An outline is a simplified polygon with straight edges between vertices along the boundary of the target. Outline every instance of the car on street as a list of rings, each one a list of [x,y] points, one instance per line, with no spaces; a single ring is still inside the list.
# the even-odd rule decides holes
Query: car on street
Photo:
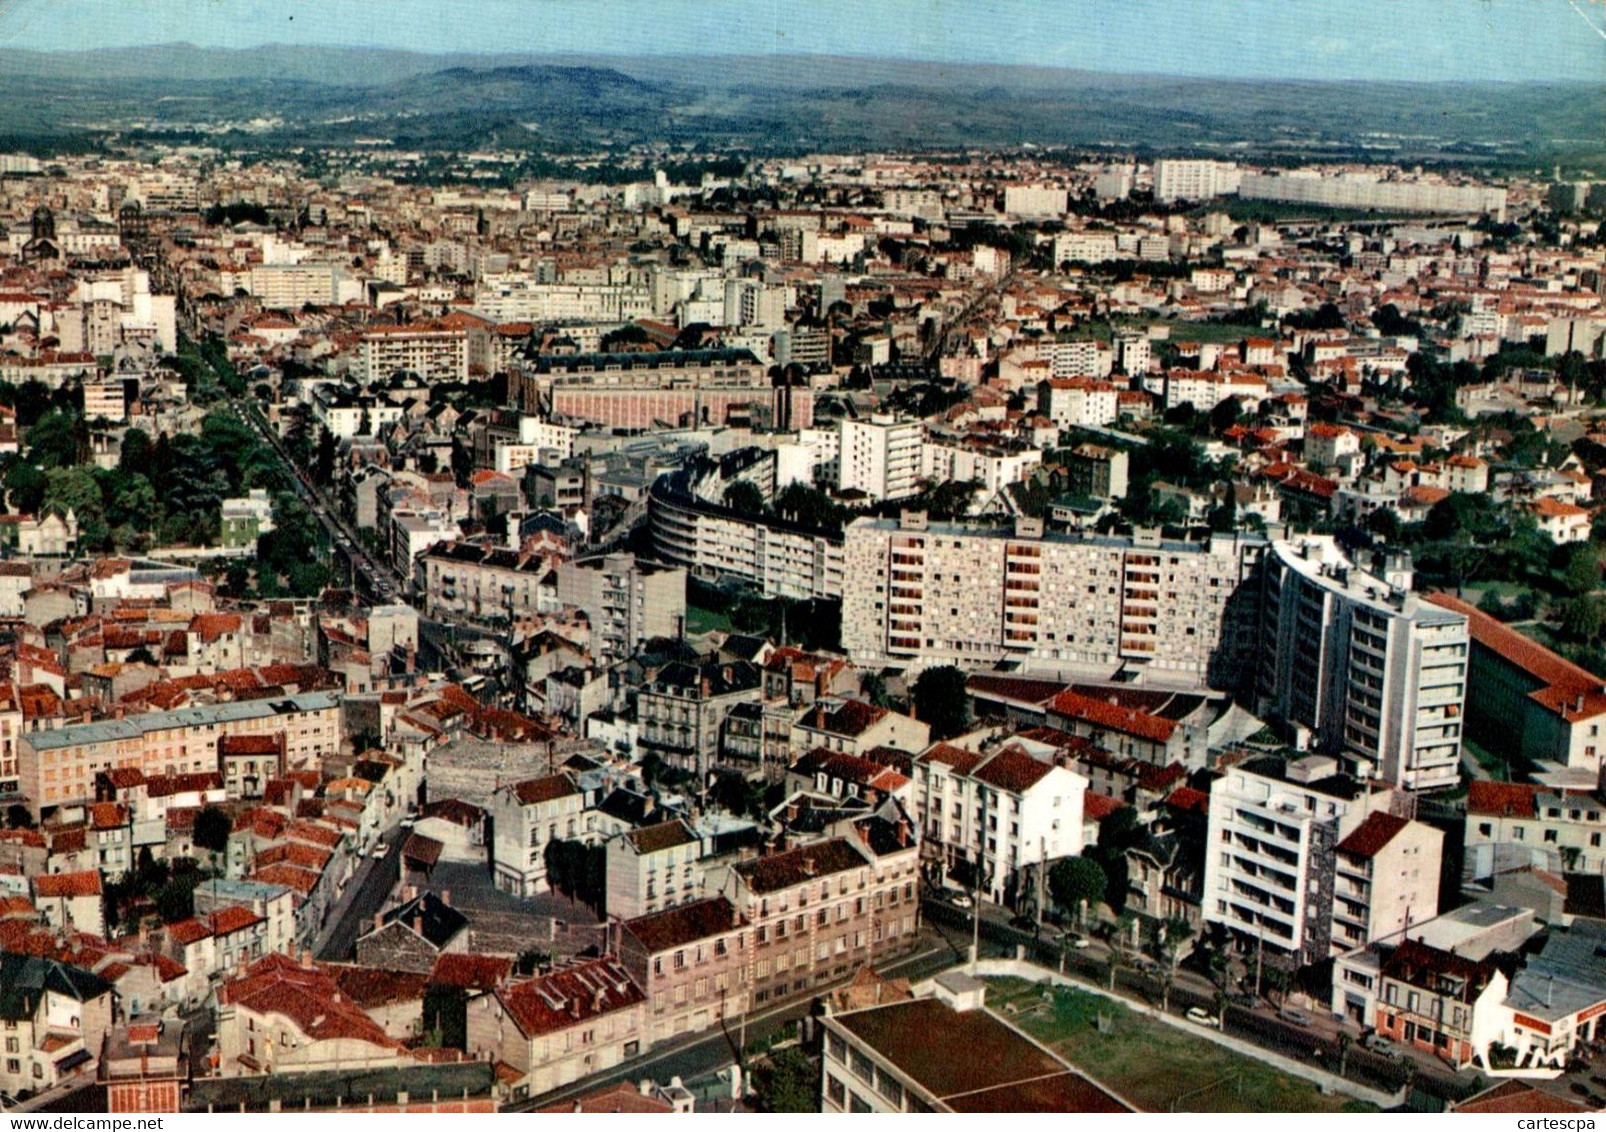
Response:
[[[388,854],[389,849],[387,844],[383,841],[379,841],[374,846],[369,855],[373,859],[384,859]]]
[[[418,818],[414,815],[409,814],[405,816],[400,820],[399,824],[402,829],[411,829],[416,825]]]
[[[1259,1001],[1256,995],[1245,991],[1233,991],[1226,995],[1227,1000],[1234,1005],[1246,1009],[1252,1009],[1257,1006]]]
[[[1067,946],[1073,949],[1080,950],[1087,949],[1090,945],[1090,940],[1085,936],[1071,933],[1067,933],[1065,940]]]
[[[1361,1042],[1362,1047],[1376,1054],[1393,1059],[1398,1059],[1404,1056],[1403,1050],[1392,1041],[1374,1032],[1364,1037]]]
[[[968,909],[973,907],[973,902],[970,896],[962,892],[952,891],[946,894],[946,898],[949,903],[955,907],[963,909]]]
[[[1220,1028],[1221,1022],[1219,1018],[1200,1007],[1190,1007],[1185,1014],[1186,1019],[1199,1025],[1209,1028]]]
[[[1309,1013],[1301,1009],[1286,1006],[1278,1009],[1278,1017],[1283,1020],[1299,1026],[1310,1026],[1313,1020]]]

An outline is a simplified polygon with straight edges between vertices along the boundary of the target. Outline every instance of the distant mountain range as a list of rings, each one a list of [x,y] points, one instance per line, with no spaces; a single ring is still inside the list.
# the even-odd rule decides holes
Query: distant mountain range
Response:
[[[231,51],[174,44],[148,48],[50,53],[0,49],[0,148],[82,145],[138,125],[167,131],[257,121],[235,139],[243,146],[340,144],[359,137],[388,137],[414,147],[444,149],[513,144],[555,153],[607,142],[665,141],[771,152],[906,147],[1069,145],[1127,152],[1182,151],[1263,157],[1451,161],[1508,165],[1606,160],[1606,85],[1275,82],[1117,75],[1046,68],[944,64],[839,57],[438,55],[380,49],[274,46]]]

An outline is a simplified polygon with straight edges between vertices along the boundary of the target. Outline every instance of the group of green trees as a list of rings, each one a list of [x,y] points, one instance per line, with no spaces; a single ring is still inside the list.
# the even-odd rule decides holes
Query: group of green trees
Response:
[[[285,482],[277,461],[238,420],[223,411],[207,415],[198,433],[154,440],[141,429],[125,431],[116,465],[102,468],[88,462],[86,421],[69,409],[51,408],[25,430],[26,452],[0,459],[0,476],[10,509],[27,513],[73,510],[78,522],[80,547],[90,552],[141,551],[155,544],[203,545],[217,541],[221,499],[255,487],[282,488]]]
[[[739,479],[727,486],[722,498],[723,505],[748,516],[770,518],[838,534],[855,515],[854,510],[837,502],[824,490],[802,483],[792,483],[777,493],[771,503],[766,504],[761,491],[754,484]]]
[[[606,861],[604,848],[600,845],[589,845],[577,840],[558,839],[548,842],[543,855],[549,883],[553,888],[567,896],[596,908],[601,908],[606,888]]]
[[[257,591],[263,596],[313,596],[330,580],[322,549],[323,534],[311,512],[291,493],[287,474],[277,455],[234,413],[218,408],[205,416],[197,433],[154,437],[139,428],[124,431],[116,464],[105,468],[90,461],[89,428],[78,399],[62,392],[42,392],[27,385],[6,391],[17,411],[26,447],[20,455],[0,456],[0,480],[9,510],[32,514],[73,511],[79,526],[79,548],[90,553],[140,553],[166,545],[213,546],[220,536],[222,500],[260,487],[274,493],[276,529],[261,537],[256,564]],[[251,571],[248,563],[235,561],[228,568],[230,589],[239,597],[249,592]]]
[[[768,598],[744,588],[712,585],[691,578],[687,588],[687,605],[728,617],[733,631],[762,636],[812,650],[840,651],[841,607],[837,600]]]
[[[104,911],[108,932],[133,930],[144,913],[153,912],[165,923],[176,922],[193,916],[193,891],[207,876],[198,862],[191,858],[155,859],[148,846],[141,850],[136,868],[116,879],[107,881],[103,890]]]
[[[916,679],[910,690],[915,717],[930,726],[932,741],[947,739],[962,734],[969,728],[970,718],[966,677],[965,672],[954,666],[935,666],[923,670]]]

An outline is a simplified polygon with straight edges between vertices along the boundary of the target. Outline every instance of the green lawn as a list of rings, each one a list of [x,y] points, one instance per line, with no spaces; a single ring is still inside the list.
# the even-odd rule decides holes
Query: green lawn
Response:
[[[1124,320],[1119,324],[1123,329],[1144,330],[1153,325],[1164,325],[1170,328],[1170,342],[1192,342],[1225,344],[1238,342],[1247,337],[1265,337],[1272,336],[1266,329],[1257,325],[1227,324],[1181,320],[1137,320]]]
[[[1511,776],[1509,763],[1505,757],[1487,749],[1463,735],[1463,746],[1476,762],[1486,770],[1494,781],[1509,781]]]
[[[699,635],[716,630],[728,633],[732,628],[730,618],[725,614],[688,604],[686,612],[686,631],[688,635]]]
[[[1045,986],[1014,978],[989,978],[989,1007],[1146,1111],[1168,1112],[1175,1101],[1178,1111],[1241,1112],[1374,1112],[1376,1107],[1345,1095],[1326,1096],[1313,1084],[1216,1044],[1132,1011],[1118,1003],[1075,988],[1053,988],[1053,1005],[1042,1002]],[[1108,1020],[1107,1032],[1099,1032],[1097,1025],[1100,1013]],[[1009,1003],[1019,1003],[1019,1013],[1010,1013]]]

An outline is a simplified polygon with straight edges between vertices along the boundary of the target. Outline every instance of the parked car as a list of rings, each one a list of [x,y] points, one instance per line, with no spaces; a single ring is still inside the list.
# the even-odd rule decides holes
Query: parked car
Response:
[[[416,824],[418,819],[416,815],[408,814],[401,819],[399,824],[402,829],[412,829]]]
[[[1185,1014],[1186,1019],[1199,1025],[1209,1028],[1220,1028],[1221,1020],[1201,1007],[1192,1007],[1187,1010]]]
[[[1080,950],[1087,949],[1090,945],[1090,940],[1085,936],[1077,934],[1067,934],[1066,939],[1067,946],[1073,949]]]
[[[1244,991],[1233,991],[1226,994],[1227,1001],[1236,1006],[1246,1009],[1251,1009],[1258,1005],[1259,1000],[1254,994]]]
[[[1310,1026],[1313,1020],[1309,1013],[1301,1009],[1286,1006],[1278,1009],[1278,1017],[1285,1021],[1301,1026]]]
[[[388,854],[389,849],[384,840],[376,843],[370,853],[370,857],[377,860],[385,858]]]
[[[1403,1057],[1404,1053],[1394,1042],[1374,1032],[1363,1037],[1361,1044],[1365,1049],[1385,1057],[1396,1059]]]
[[[948,902],[955,907],[963,909],[968,909],[973,906],[973,902],[970,896],[962,892],[952,891],[947,896]]]

